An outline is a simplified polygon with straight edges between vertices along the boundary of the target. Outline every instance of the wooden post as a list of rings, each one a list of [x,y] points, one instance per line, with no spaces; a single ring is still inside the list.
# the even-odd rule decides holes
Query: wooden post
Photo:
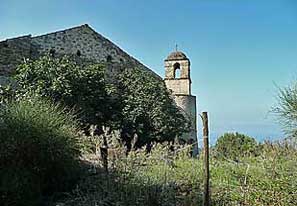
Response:
[[[209,181],[210,176],[209,169],[209,135],[208,120],[208,116],[207,112],[203,112],[202,114],[203,128],[203,135],[204,151],[204,167],[205,165],[204,172],[204,191],[203,206],[209,206],[210,204],[210,200]]]
[[[108,148],[104,147],[102,147],[100,148],[102,161],[103,163],[103,167],[106,173],[108,174]]]
[[[106,174],[108,174],[108,144],[107,142],[106,131],[103,137],[103,144],[100,149],[101,151],[101,155],[103,163],[103,166],[105,170]]]

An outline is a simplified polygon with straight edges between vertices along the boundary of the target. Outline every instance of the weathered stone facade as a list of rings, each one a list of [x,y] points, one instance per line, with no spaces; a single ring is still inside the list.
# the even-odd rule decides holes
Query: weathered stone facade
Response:
[[[192,140],[193,142],[197,142],[197,124],[196,117],[197,119],[196,106],[196,97],[191,94],[191,89],[190,66],[190,62],[184,53],[177,51],[171,53],[165,60],[165,83],[167,88],[171,90],[174,97],[176,103],[190,120],[191,122],[191,127],[190,132],[183,135],[184,140]],[[179,70],[181,76],[177,76],[177,72]]]
[[[0,42],[0,76],[9,76],[20,62],[25,58],[35,59],[37,57],[49,53],[56,56],[69,55],[76,56],[83,59],[89,59],[98,62],[107,62],[114,65],[109,67],[108,73],[109,72],[115,76],[119,69],[126,67],[136,67],[141,68],[152,73],[157,77],[160,78],[160,77],[137,60],[129,55],[113,43],[93,30],[93,29],[86,24],[81,26],[34,37],[30,35],[6,40]]]

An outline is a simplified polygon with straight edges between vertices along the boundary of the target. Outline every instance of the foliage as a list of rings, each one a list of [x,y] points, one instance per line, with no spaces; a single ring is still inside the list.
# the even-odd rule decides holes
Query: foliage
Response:
[[[17,74],[15,77],[18,83],[19,87],[18,91],[21,95],[30,96],[32,92],[43,97],[48,97],[57,102],[61,102],[70,108],[74,108],[81,113],[81,117],[80,117],[84,124],[100,124],[98,125],[108,124],[114,117],[116,113],[112,107],[114,100],[111,96],[111,94],[114,90],[112,86],[106,82],[104,66],[99,64],[78,64],[73,60],[68,57],[58,58],[53,58],[48,56],[44,56],[37,60],[33,61],[27,61],[20,65],[17,70]]]
[[[286,87],[282,89],[281,88],[279,89],[278,100],[279,101],[278,106],[276,106],[273,110],[278,116],[280,121],[285,131],[289,137],[297,137],[297,83],[294,83],[293,85]]]
[[[218,157],[228,158],[234,160],[244,156],[257,155],[257,150],[258,146],[256,140],[253,138],[242,134],[236,133],[225,133],[223,136],[219,137],[214,148],[216,152]]]
[[[70,197],[62,201],[66,206],[102,205],[152,206],[168,206],[187,206],[202,205],[203,183],[203,157],[196,159],[189,156],[189,146],[163,143],[164,144],[154,144],[149,155],[144,148],[135,151],[131,151],[128,156],[122,155],[115,159],[109,159],[110,165],[110,173],[106,174],[101,168],[97,160],[93,161],[93,165],[97,165],[95,173],[93,170],[91,175],[83,179],[75,190],[70,195]],[[297,158],[297,147],[288,142],[273,143],[267,142],[262,145],[261,155],[253,156],[239,157],[241,161],[235,161],[216,158],[216,154],[212,152],[210,157],[211,187],[211,205],[216,206],[235,206],[239,205],[254,206],[295,206],[297,203],[297,195],[296,191],[297,179],[297,166],[296,162]]]
[[[105,74],[105,69],[103,65],[91,63],[83,64],[79,64],[67,57],[59,58],[54,58],[46,56],[34,61],[27,61],[19,66],[15,79],[17,80],[19,87],[17,91],[17,96],[30,96],[32,92],[40,96],[52,98],[56,102],[61,102],[70,108],[74,108],[80,112],[84,125],[97,125],[97,129],[102,133],[102,126],[109,126],[122,130],[122,138],[129,144],[134,136],[138,134],[137,148],[152,141],[162,141],[173,140],[176,136],[180,136],[183,132],[188,131],[190,122],[180,111],[175,104],[162,80],[145,71],[135,68],[126,69],[118,77],[116,83],[108,81]]]
[[[11,84],[3,85],[0,84],[0,106],[6,103],[10,100],[12,100],[14,97],[14,91]]]
[[[113,159],[110,155],[110,171],[107,175],[100,166],[96,168],[96,172],[87,178],[83,179],[67,200],[62,202],[67,206],[102,205],[123,205],[127,206],[148,205],[152,206],[167,205],[181,205],[181,203],[193,203],[196,201],[201,203],[201,196],[198,182],[202,182],[202,169],[199,162],[194,159],[189,158],[189,151],[190,147],[184,147],[179,145],[167,144],[154,144],[150,154],[147,153],[145,148],[135,150],[130,152],[127,156],[123,155]],[[119,153],[124,153],[125,147],[117,148]],[[171,151],[172,146],[180,151],[175,153]],[[194,173],[193,169],[198,169]],[[184,196],[185,192],[189,196]],[[185,204],[188,206],[194,204]]]
[[[12,101],[2,107],[0,111],[0,201],[4,206],[17,205],[38,205],[43,195],[50,194],[55,192],[69,190],[77,177],[79,166],[78,159],[80,155],[80,148],[77,133],[77,124],[72,114],[67,113],[58,105],[53,104],[49,102],[32,96],[29,100],[25,98],[18,101]]]
[[[120,75],[119,79],[118,90],[121,95],[122,107],[122,120],[121,124],[124,132],[124,136],[129,139],[133,138],[136,133],[139,138],[137,144],[138,147],[153,141],[159,141],[159,142],[172,140],[183,133],[189,130],[190,123],[188,118],[178,109],[165,85],[165,83],[159,79],[145,71],[136,68],[134,69],[127,69]]]
[[[297,163],[296,165],[297,153],[297,148],[286,142],[280,143],[271,143],[267,142],[262,145],[261,155],[254,157],[248,157],[242,158],[240,162],[224,161],[214,159],[212,163],[211,179],[212,185],[212,194],[215,201],[214,205],[237,205],[260,206],[266,205],[273,206],[283,205],[284,206],[292,206],[297,204],[297,194],[295,189],[297,184],[296,178]]]

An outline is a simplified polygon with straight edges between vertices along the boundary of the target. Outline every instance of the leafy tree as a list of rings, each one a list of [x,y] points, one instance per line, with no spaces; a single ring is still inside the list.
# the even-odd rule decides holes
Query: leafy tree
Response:
[[[284,129],[284,130],[289,137],[297,137],[297,83],[294,83],[293,85],[286,87],[282,89],[279,89],[278,100],[279,101],[278,106],[276,106],[273,110],[278,116],[281,123]]]
[[[141,146],[152,141],[170,141],[179,136],[184,132],[188,132],[190,123],[188,119],[182,114],[175,104],[168,89],[166,88],[165,83],[156,77],[145,71],[136,68],[134,69],[127,69],[120,75],[118,83],[118,90],[121,95],[122,109],[122,121],[121,123],[123,131],[123,136],[125,140],[130,140],[136,133],[138,136],[138,140],[135,146]]]
[[[257,149],[258,145],[255,139],[251,137],[247,136],[243,134],[240,134],[236,132],[237,133],[226,133],[218,139],[215,146],[215,150],[217,154],[218,157],[222,157],[230,159],[236,159],[239,157],[248,156],[257,154]]]
[[[115,118],[116,110],[112,110],[115,100],[112,96],[114,90],[112,85],[106,82],[104,65],[98,64],[78,64],[68,57],[58,58],[52,58],[48,56],[44,56],[37,60],[33,61],[27,61],[19,66],[15,78],[17,80],[19,87],[18,91],[21,95],[30,96],[32,92],[41,96],[49,97],[56,102],[61,102],[70,108],[74,108],[80,112],[80,118],[84,124],[92,124],[101,125],[111,123]]]
[[[189,130],[190,122],[180,111],[175,104],[163,81],[150,73],[136,68],[130,68],[125,70],[119,75],[118,75],[113,83],[107,80],[104,65],[91,63],[83,64],[79,64],[66,57],[62,58],[54,58],[46,56],[34,61],[28,61],[19,66],[15,78],[18,82],[19,88],[17,94],[23,96],[30,96],[32,92],[39,95],[51,98],[56,102],[61,102],[70,108],[74,108],[80,112],[81,119],[84,125],[97,125],[99,129],[103,126],[111,126],[117,129],[121,129],[123,140],[129,143],[135,135],[138,135],[138,140],[136,146],[141,146],[152,141],[165,141],[172,140],[176,137]]]

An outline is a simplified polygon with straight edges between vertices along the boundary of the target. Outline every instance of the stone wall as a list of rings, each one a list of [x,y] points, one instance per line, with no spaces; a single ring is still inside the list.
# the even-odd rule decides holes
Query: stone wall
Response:
[[[191,80],[189,79],[165,79],[166,86],[171,90],[174,95],[182,94],[185,95],[190,95],[191,93]]]
[[[31,49],[31,36],[24,36],[22,37],[15,38],[13,39],[9,39],[5,41],[0,42],[0,76],[7,76],[11,74],[16,66],[17,65],[21,62],[22,62],[24,58],[28,58],[30,57],[32,52]]]
[[[158,78],[161,79],[158,75],[125,52],[113,43],[93,30],[92,28],[86,25],[76,27],[35,37],[27,36],[11,39],[0,42],[0,76],[8,76],[12,74],[17,65],[25,58],[29,58],[34,59],[41,55],[49,53],[54,56],[59,56],[68,55],[75,56],[82,59],[89,59],[98,62],[107,62],[108,64],[114,66],[108,66],[108,72],[110,77],[116,76],[120,69],[138,67],[149,72]]]
[[[57,54],[69,54],[81,56],[83,58],[87,58],[101,62],[107,61],[119,63],[125,63],[130,61],[136,64],[139,63],[132,58],[122,50],[111,42],[96,32],[87,25],[81,25],[83,26],[73,28],[44,35],[35,37],[32,38],[32,43],[38,46],[39,53],[44,53],[52,51]]]
[[[190,119],[191,123],[191,127],[190,132],[183,135],[183,138],[186,139],[191,139],[196,140],[197,138],[197,123],[196,110],[197,112],[196,103],[196,98],[195,96],[187,95],[175,95],[174,98],[176,103],[186,115]]]

